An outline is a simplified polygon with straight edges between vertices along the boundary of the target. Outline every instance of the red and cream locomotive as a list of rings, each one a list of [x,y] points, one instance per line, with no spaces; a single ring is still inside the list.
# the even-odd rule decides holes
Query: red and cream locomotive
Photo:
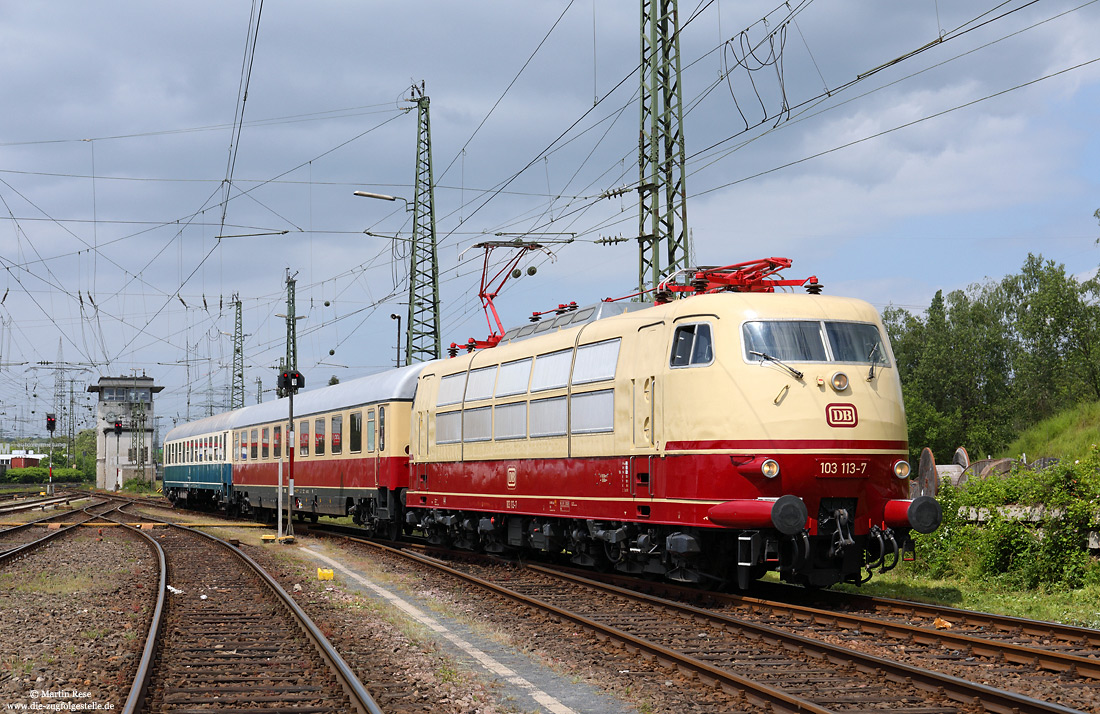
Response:
[[[492,552],[524,549],[568,557],[577,564],[706,584],[736,583],[742,588],[771,569],[785,580],[816,586],[864,580],[874,567],[893,567],[910,542],[910,531],[932,532],[942,519],[939,503],[927,496],[909,500],[906,428],[900,383],[886,334],[875,308],[863,301],[821,295],[817,281],[781,281],[769,276],[790,263],[772,261],[693,272],[688,282],[663,286],[685,296],[655,303],[601,303],[508,331],[492,347],[300,394],[296,401],[295,509],[310,515],[346,515],[389,536],[418,529],[433,542]],[[219,436],[232,483],[212,483],[211,493],[185,469],[203,462],[170,462],[164,489],[173,498],[207,495],[231,507],[264,511],[272,508],[287,411],[281,400],[178,427],[167,436],[168,453],[195,454],[186,443]],[[804,284],[808,293],[776,292],[777,287]]]

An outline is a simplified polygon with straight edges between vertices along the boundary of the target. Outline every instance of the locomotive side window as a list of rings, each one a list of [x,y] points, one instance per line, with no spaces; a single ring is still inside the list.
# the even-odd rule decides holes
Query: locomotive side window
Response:
[[[495,396],[500,397],[526,393],[531,373],[532,358],[523,359],[502,364],[497,380]]]
[[[572,434],[581,434],[614,431],[614,393],[611,389],[572,395],[573,407],[571,411],[572,417],[571,430]]]
[[[362,412],[353,412],[350,414],[349,429],[349,448],[352,453],[360,453],[362,450]]]
[[[375,414],[373,409],[368,411],[367,424],[367,452],[375,452],[376,435]]]
[[[299,427],[299,455],[305,457],[309,455],[310,450],[309,427],[309,421],[301,421]]]
[[[744,324],[743,330],[746,358],[751,362],[757,362],[763,359],[759,354],[755,355],[751,352],[763,353],[780,360],[797,361],[828,361],[820,321],[775,321],[773,322],[748,322]]]
[[[470,372],[466,387],[465,396],[465,401],[471,401],[480,400],[492,397],[496,378],[497,366],[493,366],[477,369]]]
[[[466,373],[459,373],[443,377],[440,381],[439,389],[437,397],[437,406],[442,406],[459,403],[463,400],[465,389]]]
[[[525,401],[517,403],[495,406],[493,419],[494,423],[493,432],[494,439],[502,440],[511,439],[521,439],[526,437],[527,421],[527,405]]]
[[[532,373],[531,392],[567,386],[573,353],[572,348],[560,351],[537,356]]]
[[[334,415],[331,420],[331,454],[342,454],[342,415]]]
[[[461,439],[462,411],[451,411],[453,412],[440,413],[436,415],[435,444],[441,444],[458,443]]]
[[[537,437],[564,436],[566,432],[567,413],[565,396],[547,399],[533,400],[530,404],[530,434],[532,438]]]
[[[314,430],[314,438],[315,448],[314,453],[317,455],[325,455],[325,442],[326,426],[324,418],[315,419]]]
[[[492,409],[488,407],[469,409],[463,411],[463,429],[462,440],[466,442],[485,441],[492,439]]]
[[[255,461],[258,457],[259,446],[258,439],[258,433],[257,429],[252,429],[250,435],[250,458]]]
[[[615,376],[621,338],[614,339],[581,346],[577,348],[575,363],[573,367],[572,384],[580,384],[611,379]]]
[[[709,364],[713,361],[713,343],[710,324],[704,323],[698,323],[678,326],[675,331],[670,362],[670,367],[680,367],[701,366]]]

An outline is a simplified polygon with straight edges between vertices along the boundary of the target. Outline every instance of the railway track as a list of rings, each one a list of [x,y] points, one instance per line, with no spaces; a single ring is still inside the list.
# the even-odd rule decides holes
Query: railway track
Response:
[[[87,506],[77,511],[66,511],[32,522],[13,527],[0,532],[0,567],[26,556],[38,548],[85,523],[92,522],[118,507],[115,503],[106,502]],[[55,525],[56,529],[48,530],[43,536],[34,529],[43,525],[48,526]],[[63,518],[66,523],[53,523]]]
[[[1047,682],[1040,699],[856,650],[859,640],[867,640],[868,635],[849,633],[847,647],[714,611],[534,566],[519,568],[504,565],[451,567],[432,558],[366,541],[371,546],[386,549],[518,603],[550,613],[553,618],[576,623],[643,656],[693,674],[708,684],[743,693],[749,703],[786,711],[813,712],[869,710],[919,714],[939,714],[958,711],[1018,712],[1028,714],[1097,710],[1097,703],[1079,681],[1060,680],[1035,669],[1017,675]],[[1061,697],[1072,701],[1071,706],[1058,702]]]
[[[141,664],[125,711],[172,712],[179,714],[214,711],[349,712],[380,714],[380,709],[322,634],[290,598],[261,568],[236,548],[210,535],[126,511],[112,518],[157,526],[155,531],[142,530],[163,554],[160,594]]]
[[[0,505],[0,516],[31,510],[57,504],[67,504],[82,497],[69,493],[65,493],[48,497],[38,498],[31,501]]]
[[[547,568],[531,565],[535,570],[581,577],[699,605],[737,618],[835,641],[872,641],[896,651],[901,650],[905,660],[968,679],[995,677],[1016,682],[1018,691],[1035,696],[1045,696],[1049,678],[1043,672],[1058,674],[1067,699],[1081,709],[1100,701],[1100,630],[882,598],[836,592],[812,592],[787,586],[774,586],[767,589],[780,600],[704,591],[667,584],[564,568]]]

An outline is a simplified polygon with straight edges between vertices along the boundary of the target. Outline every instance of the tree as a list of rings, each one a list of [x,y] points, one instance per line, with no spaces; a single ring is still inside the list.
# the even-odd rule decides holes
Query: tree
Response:
[[[340,380],[339,379],[336,375],[332,375],[329,380],[328,383],[329,386],[339,384]]]

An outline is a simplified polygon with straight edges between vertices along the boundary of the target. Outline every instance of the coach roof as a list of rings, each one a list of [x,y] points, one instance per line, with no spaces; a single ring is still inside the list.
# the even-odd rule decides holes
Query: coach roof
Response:
[[[374,374],[318,389],[301,392],[295,398],[295,416],[306,416],[362,405],[388,401],[411,401],[414,396],[419,375],[427,363],[420,363]],[[279,399],[204,418],[175,427],[165,436],[165,442],[200,435],[220,432],[251,425],[285,420],[288,415],[288,404],[286,399]]]

